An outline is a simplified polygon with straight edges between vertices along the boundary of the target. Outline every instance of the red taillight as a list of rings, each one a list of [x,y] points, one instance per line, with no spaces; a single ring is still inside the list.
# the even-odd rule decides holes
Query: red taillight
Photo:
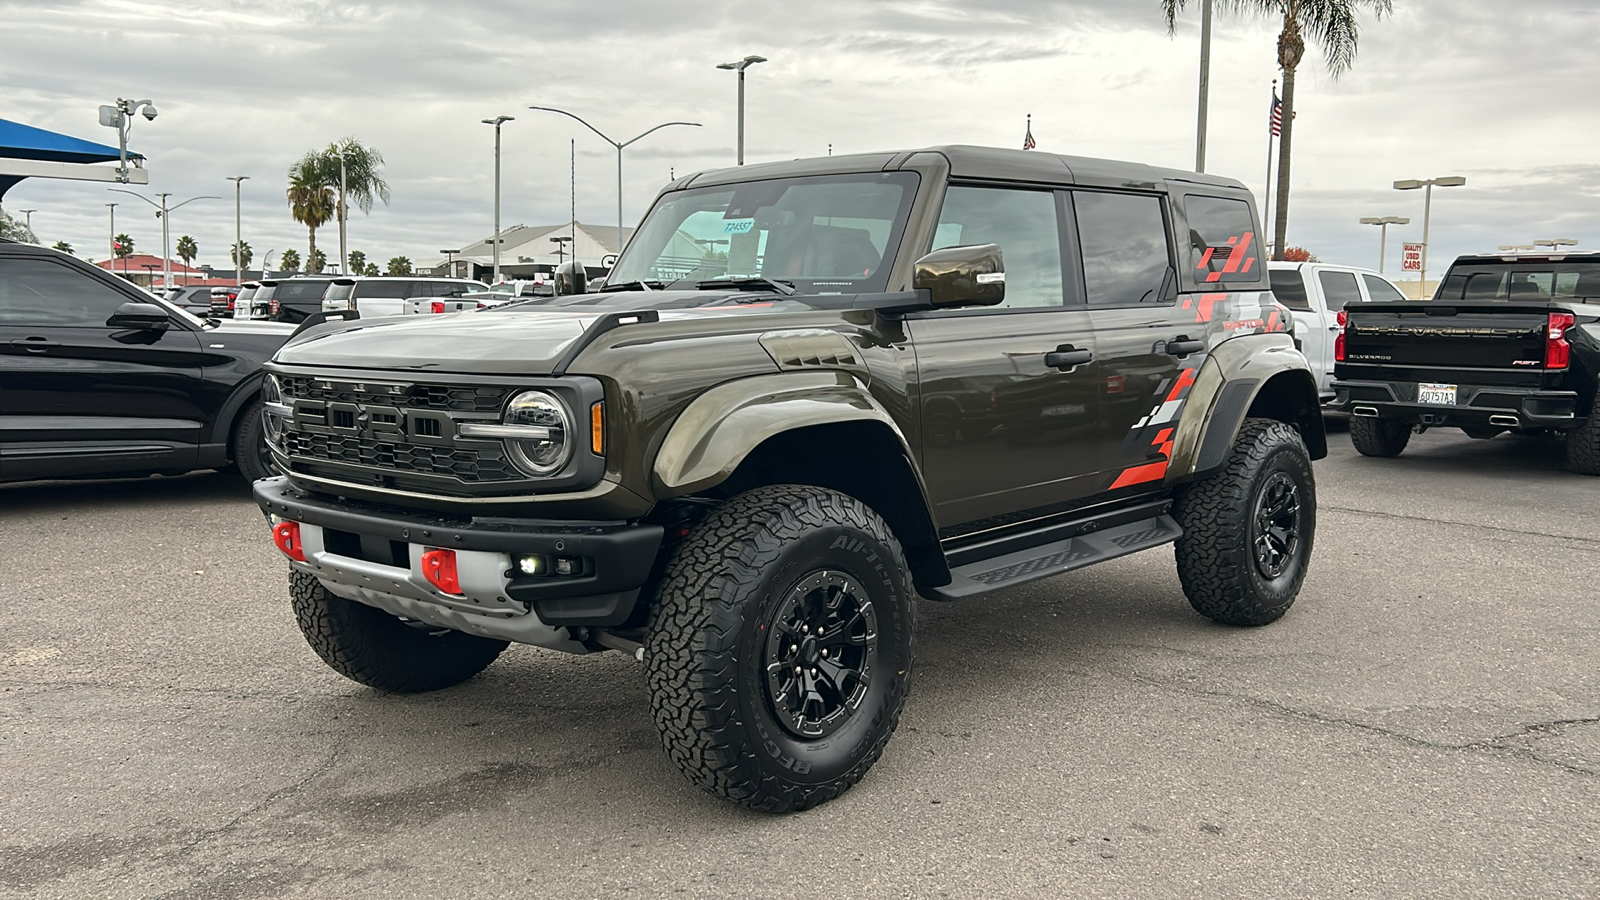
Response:
[[[441,314],[445,312],[445,304],[440,301],[433,301],[430,306],[432,314]]]
[[[272,533],[275,545],[287,556],[292,560],[304,562],[306,560],[301,541],[300,527],[299,523],[291,521],[281,521],[273,526]]]
[[[1345,310],[1340,310],[1337,314],[1338,331],[1335,339],[1334,356],[1336,362],[1345,361],[1346,354],[1345,345],[1345,331],[1347,323],[1347,314]]]
[[[227,304],[227,308],[231,313],[235,308],[235,298],[229,297]]]
[[[269,316],[277,316],[280,311],[280,305],[278,300],[272,299],[269,304]]]
[[[1575,325],[1575,315],[1567,312],[1549,313],[1548,328],[1545,349],[1545,369],[1567,369],[1570,363],[1571,350],[1569,342],[1565,338],[1566,331]]]
[[[462,593],[457,567],[456,557],[453,550],[441,549],[431,549],[424,552],[421,558],[421,566],[424,577],[432,584],[444,593],[458,595]]]

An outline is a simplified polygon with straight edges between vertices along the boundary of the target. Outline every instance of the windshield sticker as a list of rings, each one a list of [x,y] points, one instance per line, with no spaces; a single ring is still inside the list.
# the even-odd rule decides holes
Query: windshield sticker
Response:
[[[727,220],[724,226],[723,233],[730,234],[742,234],[750,232],[753,228],[754,222],[753,218]]]

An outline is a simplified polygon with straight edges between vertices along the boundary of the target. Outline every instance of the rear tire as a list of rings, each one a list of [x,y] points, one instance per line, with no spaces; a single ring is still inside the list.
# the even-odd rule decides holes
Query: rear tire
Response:
[[[1261,626],[1281,618],[1294,603],[1307,572],[1314,544],[1316,517],[1315,484],[1308,452],[1297,429],[1277,420],[1246,418],[1223,470],[1184,489],[1177,497],[1172,513],[1185,532],[1174,545],[1178,574],[1190,604],[1198,612],[1218,623],[1237,626]]]
[[[312,574],[291,571],[291,598],[297,622],[309,645],[326,664],[349,679],[385,692],[408,693],[431,691],[459,684],[484,670],[508,646],[508,642],[451,631],[425,631],[379,609],[331,594]]]
[[[264,402],[258,398],[247,405],[240,414],[234,432],[231,449],[233,460],[241,476],[248,482],[252,482],[278,474],[278,468],[272,458],[265,439],[265,428],[263,420]]]
[[[1576,473],[1593,476],[1600,475],[1600,414],[1600,404],[1597,404],[1596,411],[1592,412],[1581,427],[1568,432],[1566,441],[1568,467]]]
[[[691,781],[711,793],[759,811],[786,812],[806,809],[836,797],[860,780],[877,759],[895,729],[905,701],[913,654],[914,603],[900,546],[884,521],[858,499],[812,486],[780,485],[759,488],[733,498],[706,517],[675,551],[660,586],[645,645],[645,665],[653,717],[670,758]]]
[[[1364,456],[1390,458],[1399,456],[1407,446],[1412,431],[1409,424],[1398,420],[1363,417],[1352,417],[1350,423],[1350,435],[1355,449]]]

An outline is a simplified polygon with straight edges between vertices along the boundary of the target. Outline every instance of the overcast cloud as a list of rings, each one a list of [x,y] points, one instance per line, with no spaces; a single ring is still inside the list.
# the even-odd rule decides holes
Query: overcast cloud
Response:
[[[669,119],[704,123],[655,133],[626,152],[625,216],[631,225],[670,175],[733,164],[735,76],[713,66],[755,52],[771,59],[748,73],[747,159],[755,161],[953,143],[1019,147],[1028,112],[1041,150],[1191,167],[1198,46],[1197,2],[1169,38],[1156,0],[809,0],[803,3],[660,0],[386,2],[367,5],[300,0],[229,2],[0,0],[0,117],[112,144],[116,133],[98,126],[96,108],[120,96],[154,99],[161,116],[135,126],[130,144],[149,157],[150,192],[224,195],[227,201],[197,201],[174,216],[174,233],[196,236],[203,261],[226,267],[234,220],[230,175],[244,174],[244,234],[257,253],[306,245],[305,229],[290,219],[283,195],[286,168],[305,151],[351,135],[384,152],[394,202],[351,217],[349,245],[380,261],[401,253],[422,264],[491,231],[492,133],[479,119],[515,115],[504,131],[503,224],[553,224],[569,215],[568,140],[577,140],[577,216],[599,226],[615,221],[615,154],[576,122],[525,108],[531,104],[568,108],[621,140]],[[1377,235],[1360,216],[1410,215],[1413,225],[1391,229],[1391,262],[1400,240],[1421,240],[1422,195],[1392,191],[1393,180],[1465,174],[1468,186],[1435,191],[1432,260],[1540,238],[1565,236],[1600,249],[1600,92],[1600,11],[1592,0],[1397,0],[1392,20],[1365,19],[1354,69],[1334,81],[1313,51],[1300,70],[1289,238],[1331,261],[1376,265]],[[1276,27],[1260,19],[1222,16],[1215,27],[1208,169],[1263,190]],[[34,207],[33,228],[46,243],[64,239],[95,259],[107,255],[106,202],[119,201],[117,226],[145,250],[160,252],[160,223],[136,199],[107,193],[104,185],[30,179],[6,194],[7,212]],[[319,231],[319,246],[337,252],[336,227]]]

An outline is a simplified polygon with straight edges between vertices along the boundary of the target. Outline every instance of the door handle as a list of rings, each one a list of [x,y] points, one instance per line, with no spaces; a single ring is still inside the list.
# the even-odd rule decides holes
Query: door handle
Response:
[[[38,337],[32,337],[10,341],[10,345],[32,352],[40,352],[48,348],[60,346],[57,342]]]
[[[1062,348],[1045,354],[1044,361],[1047,366],[1065,371],[1090,362],[1093,358],[1093,351],[1074,349],[1065,344]]]
[[[1177,357],[1182,357],[1204,350],[1205,342],[1201,340],[1189,340],[1184,335],[1167,342],[1165,346],[1165,353]]]

